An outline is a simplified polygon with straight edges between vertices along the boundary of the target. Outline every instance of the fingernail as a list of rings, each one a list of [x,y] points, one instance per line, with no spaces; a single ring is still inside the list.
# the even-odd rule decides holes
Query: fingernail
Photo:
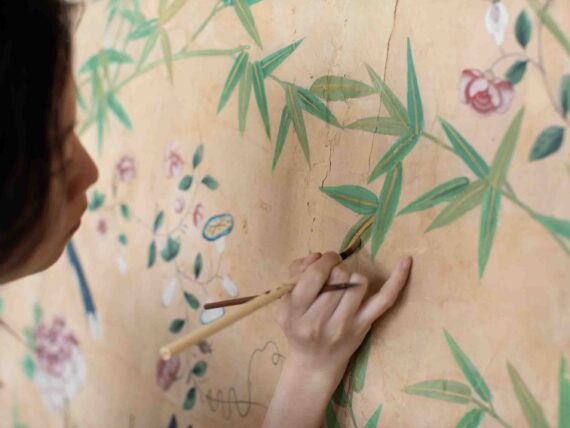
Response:
[[[407,256],[403,258],[400,261],[399,265],[400,269],[405,270],[409,269],[411,265],[412,261],[412,257],[411,256]]]

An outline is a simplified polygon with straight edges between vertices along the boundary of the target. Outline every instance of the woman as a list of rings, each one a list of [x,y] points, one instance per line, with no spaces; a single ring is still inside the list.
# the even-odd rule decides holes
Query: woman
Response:
[[[86,190],[97,180],[97,168],[81,144],[75,132],[76,113],[75,88],[72,72],[72,43],[71,28],[76,7],[59,0],[4,0],[0,5],[0,93],[3,108],[0,124],[0,283],[5,283],[48,268],[60,257],[66,243],[78,228],[87,206]],[[278,311],[278,321],[288,338],[289,352],[264,423],[265,427],[316,427],[320,425],[326,405],[342,377],[351,356],[362,341],[374,321],[391,307],[407,280],[411,265],[411,258],[404,258],[378,293],[364,301],[367,285],[366,277],[349,271],[335,252],[317,253],[295,261],[291,266],[291,275],[303,275],[294,291],[283,298]],[[361,282],[361,287],[318,295],[324,283]]]

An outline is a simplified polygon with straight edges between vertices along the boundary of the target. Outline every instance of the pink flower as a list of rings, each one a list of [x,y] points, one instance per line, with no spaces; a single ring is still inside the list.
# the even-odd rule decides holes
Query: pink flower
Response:
[[[459,97],[461,102],[470,106],[476,111],[484,115],[495,113],[505,113],[510,107],[515,95],[514,87],[510,82],[493,77],[489,78],[477,69],[467,69],[462,72],[460,82]]]
[[[107,232],[108,228],[107,222],[105,218],[100,218],[97,222],[96,228],[98,232],[101,236],[105,236]]]
[[[180,357],[176,356],[167,361],[160,359],[157,365],[156,379],[158,384],[162,390],[167,391],[175,380],[179,371],[181,363],[179,358]]]
[[[123,156],[117,164],[116,167],[117,173],[120,181],[129,182],[133,180],[136,176],[136,166],[134,158],[129,156]]]
[[[59,409],[64,407],[65,403],[71,400],[79,390],[86,378],[86,368],[84,359],[78,348],[78,342],[73,333],[66,329],[64,317],[59,316],[53,318],[51,325],[41,322],[35,332],[35,353],[37,361],[37,366],[34,379],[42,394],[45,404],[52,409]]]
[[[182,155],[177,147],[173,142],[166,147],[165,165],[168,178],[176,177],[180,175],[185,162]]]
[[[203,223],[204,213],[204,209],[203,205],[199,203],[200,204],[197,204],[193,212],[193,222],[196,227],[201,227],[202,223]]]
[[[185,207],[185,202],[184,198],[180,197],[176,198],[174,206],[174,211],[178,214],[182,213]]]

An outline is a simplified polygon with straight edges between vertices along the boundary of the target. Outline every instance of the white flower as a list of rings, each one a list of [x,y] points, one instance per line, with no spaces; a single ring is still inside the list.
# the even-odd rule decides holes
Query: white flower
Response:
[[[201,323],[204,324],[208,324],[220,318],[224,315],[226,309],[222,308],[214,308],[216,309],[202,310],[201,310],[199,318]]]
[[[178,286],[178,282],[176,278],[171,278],[165,286],[162,292],[161,297],[162,304],[164,307],[168,307],[171,303]]]
[[[493,37],[497,45],[501,46],[504,41],[506,31],[509,19],[508,11],[507,10],[503,3],[494,1],[489,7],[485,16],[485,25],[487,30]]]
[[[118,268],[120,273],[124,275],[127,273],[128,269],[128,265],[125,259],[122,254],[118,254],[117,259]]]
[[[229,276],[225,275],[224,276],[222,281],[222,285],[226,292],[232,297],[233,297],[237,296],[238,292],[237,288],[235,284]]]

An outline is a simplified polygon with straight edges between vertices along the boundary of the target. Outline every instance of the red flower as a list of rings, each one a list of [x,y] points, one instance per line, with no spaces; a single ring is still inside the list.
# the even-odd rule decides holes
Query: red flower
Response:
[[[117,164],[116,168],[119,179],[124,182],[129,182],[133,180],[136,176],[136,166],[134,158],[129,156],[123,156]]]
[[[510,107],[514,98],[515,94],[513,85],[508,81],[496,78],[489,78],[477,69],[467,69],[462,72],[460,82],[459,97],[462,103],[469,105],[477,112],[486,115],[493,113],[505,113]]]
[[[167,391],[171,386],[174,381],[175,381],[181,365],[180,358],[176,356],[167,361],[160,359],[157,365],[156,379],[158,384],[162,390]]]
[[[99,233],[101,236],[105,236],[107,232],[108,228],[107,222],[106,219],[102,218],[100,218],[97,223],[97,224],[96,228]]]
[[[165,164],[166,172],[168,177],[170,178],[179,176],[181,173],[185,162],[182,154],[178,148],[173,142],[166,147]]]
[[[203,205],[199,203],[200,204],[197,204],[193,212],[193,222],[196,227],[200,227],[202,224],[204,216],[204,209]]]

